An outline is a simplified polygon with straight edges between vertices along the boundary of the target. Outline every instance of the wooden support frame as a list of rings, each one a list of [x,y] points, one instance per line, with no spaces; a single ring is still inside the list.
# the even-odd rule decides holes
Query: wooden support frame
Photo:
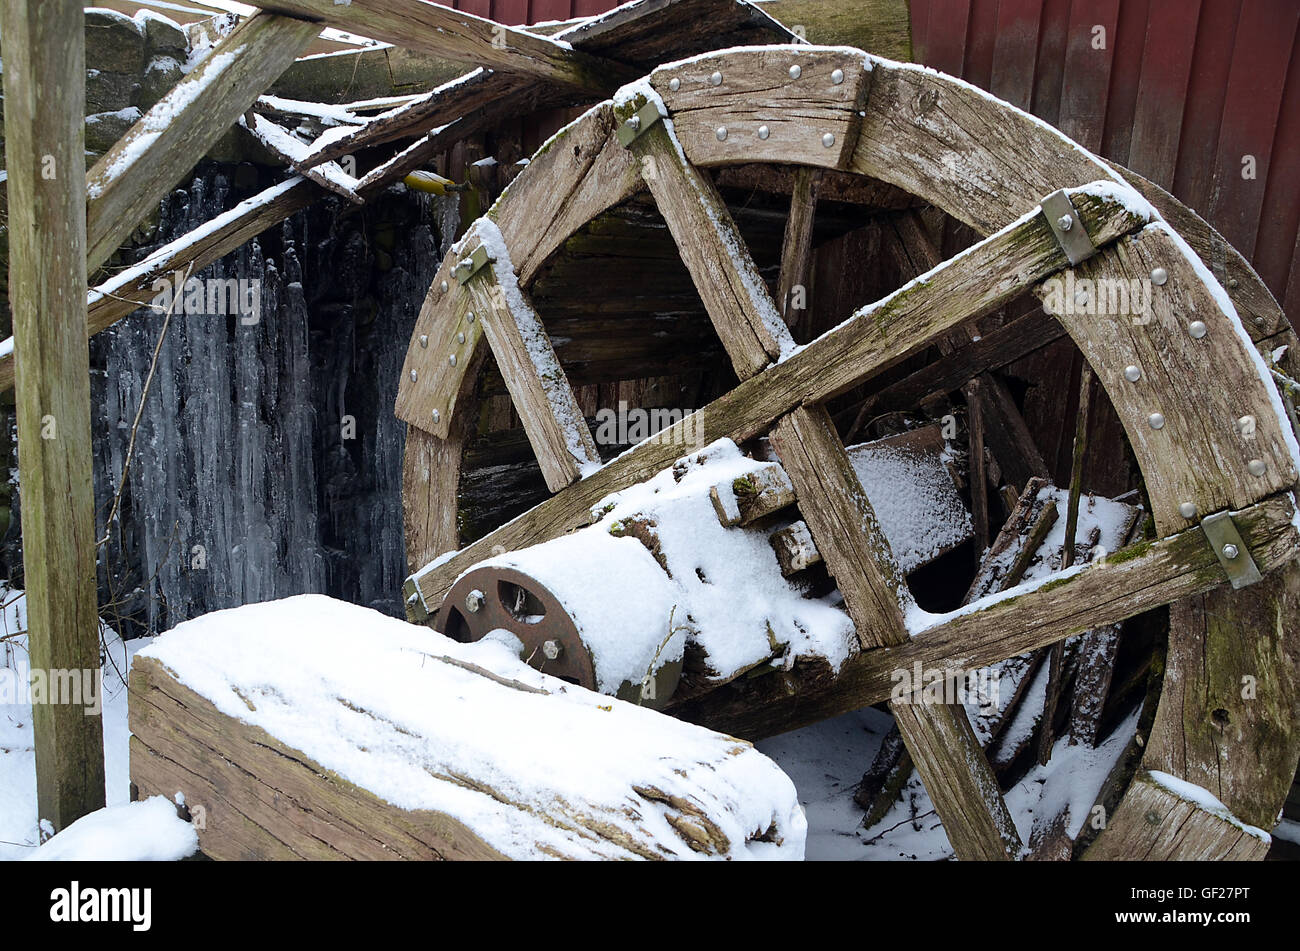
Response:
[[[10,289],[16,349],[20,359],[16,397],[23,512],[23,552],[31,670],[53,679],[56,671],[70,671],[79,683],[100,673],[99,630],[95,576],[96,543],[92,467],[89,361],[84,328],[87,247],[83,137],[85,48],[81,5],[7,0],[3,5],[5,122],[9,210]],[[102,718],[85,699],[49,695],[32,706],[39,818],[57,832],[105,803]]]

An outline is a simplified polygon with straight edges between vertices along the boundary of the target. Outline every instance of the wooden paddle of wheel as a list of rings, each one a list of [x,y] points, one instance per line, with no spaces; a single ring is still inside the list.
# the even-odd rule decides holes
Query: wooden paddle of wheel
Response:
[[[1171,634],[1166,686],[1135,777],[1132,764],[1105,789],[1108,818],[1088,857],[1259,857],[1267,844],[1237,823],[1275,817],[1295,768],[1297,551],[1295,443],[1263,366],[1209,271],[1114,170],[1043,123],[954,79],[847,49],[773,47],[729,50],[662,67],[558,133],[444,262],[416,323],[395,410],[409,424],[404,499],[412,574],[405,591],[411,620],[428,621],[459,574],[490,554],[543,542],[589,522],[592,504],[671,465],[682,452],[676,425],[602,467],[565,375],[525,291],[547,257],[590,219],[648,187],[742,383],[691,421],[706,442],[769,435],[797,492],[800,508],[855,624],[862,649],[829,684],[790,676],[757,678],[743,704],[722,690],[688,702],[677,714],[748,738],[776,733],[888,698],[898,668],[974,669],[1181,599]],[[1067,306],[1057,315],[1111,398],[1145,479],[1158,536],[1012,599],[992,599],[910,631],[899,600],[905,585],[824,403],[927,346],[935,338],[1072,268],[1074,277],[1151,287],[1151,307],[1138,318],[1095,316]],[[986,236],[979,244],[797,349],[705,167],[764,162],[852,172],[883,180],[919,196]],[[455,516],[461,449],[471,425],[462,408],[485,353],[486,336],[554,496],[460,551]],[[892,711],[959,857],[1014,858],[1022,848],[990,768],[960,708],[897,702]],[[791,287],[807,260],[814,174],[800,173],[788,231],[781,286]],[[1266,290],[1220,239],[1244,319],[1279,326]],[[1209,226],[1148,183],[1131,179],[1202,248],[1217,244]],[[1229,777],[1244,756],[1268,775],[1263,792],[1246,793]],[[1194,801],[1165,773],[1212,790],[1235,816]],[[1269,577],[1259,586],[1236,593],[1251,564]],[[1238,699],[1243,677],[1255,678],[1254,704]],[[1205,645],[1229,645],[1197,667]]]

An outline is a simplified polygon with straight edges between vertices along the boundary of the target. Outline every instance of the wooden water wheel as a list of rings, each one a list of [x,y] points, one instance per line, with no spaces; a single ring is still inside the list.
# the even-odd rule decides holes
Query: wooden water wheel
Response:
[[[768,47],[722,51],[663,67],[557,133],[443,262],[415,326],[395,408],[409,425],[404,492],[410,577],[405,590],[411,620],[445,624],[438,611],[457,578],[486,557],[546,542],[589,523],[601,498],[656,475],[682,455],[682,429],[747,446],[766,435],[780,460],[806,527],[856,629],[859,651],[836,672],[802,667],[694,696],[669,712],[740,736],[758,738],[891,698],[891,672],[914,664],[975,669],[1170,605],[1162,692],[1101,794],[1102,817],[1063,850],[1092,858],[1255,858],[1268,847],[1252,826],[1272,827],[1296,767],[1298,540],[1296,446],[1281,400],[1252,341],[1285,327],[1285,318],[1249,267],[1200,219],[1154,186],[1097,158],[1038,120],[948,76],[841,48]],[[905,618],[905,582],[845,448],[843,433],[890,378],[893,397],[966,389],[967,403],[986,409],[970,440],[1005,438],[1008,396],[988,370],[1009,339],[1026,352],[1064,334],[1075,344],[1122,425],[1145,491],[1150,529],[1130,546],[1009,598],[994,596],[919,626]],[[580,238],[617,247],[631,221],[653,218],[637,235],[671,237],[677,251],[602,283],[590,269],[576,296],[605,296],[608,314],[663,315],[679,256],[738,383],[687,418],[603,464],[569,378],[575,367],[540,301],[562,251]],[[861,190],[940,210],[977,233],[977,243],[949,260],[918,262],[927,274],[799,346],[777,304],[806,281],[819,176],[825,192]],[[893,703],[898,729],[960,858],[1016,857],[1023,847],[965,713],[952,705]],[[465,456],[480,430],[480,396],[508,390],[550,495],[488,531],[464,522]],[[1058,302],[1051,321],[1011,325],[993,341],[952,335],[1030,290],[1047,299],[1052,277],[1071,287],[1141,287],[1151,298],[1140,319]],[[784,183],[791,197],[774,296],[720,190],[725,182],[763,173]],[[911,375],[895,372],[937,342],[954,359]]]

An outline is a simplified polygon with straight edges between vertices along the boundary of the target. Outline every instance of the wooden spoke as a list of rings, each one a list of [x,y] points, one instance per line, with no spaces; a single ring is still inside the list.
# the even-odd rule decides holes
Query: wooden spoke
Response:
[[[466,283],[474,309],[539,462],[548,487],[553,493],[578,480],[586,467],[601,464],[591,433],[540,319],[515,282],[508,262],[489,262]],[[468,247],[474,248],[476,231],[471,230]]]
[[[725,437],[741,442],[767,430],[776,420],[801,404],[821,402],[854,386],[926,345],[936,335],[975,314],[987,312],[1065,265],[1065,256],[1040,215],[1006,228],[935,271],[926,280],[863,309],[798,352],[696,412],[688,425],[705,443]],[[591,509],[603,496],[648,478],[679,457],[685,423],[678,423],[606,465],[602,470],[446,559],[414,574],[408,581],[408,609],[417,620],[436,608],[454,579],[498,545],[508,549],[554,537],[586,523]],[[1138,226],[1142,221],[1117,202],[1080,194],[1075,204],[1093,240],[1106,243]],[[430,324],[422,311],[411,347]],[[439,294],[439,277],[435,277],[431,298]],[[399,389],[399,417],[414,422],[402,409]],[[409,601],[410,590],[419,590],[417,602]],[[429,425],[421,415],[419,425]]]
[[[261,145],[277,159],[297,170],[303,153],[309,146],[277,123],[259,113],[250,113],[241,118],[241,126]],[[363,204],[364,200],[357,192],[359,181],[344,172],[337,162],[325,162],[300,169],[303,175],[322,187],[355,204]]]
[[[1227,578],[1198,526],[1164,539],[1140,543],[1017,596],[994,595],[949,616],[941,615],[901,646],[865,651],[846,662],[830,686],[810,676],[805,690],[797,678],[761,678],[750,683],[742,704],[732,696],[714,693],[682,704],[674,714],[750,740],[800,727],[889,698],[896,682],[891,675],[920,662],[923,669],[973,670],[1056,642],[1074,634],[1110,624],[1226,584]],[[1233,517],[1261,571],[1267,572],[1284,565],[1300,552],[1300,537],[1291,521],[1297,510],[1287,493],[1248,507]]]
[[[421,0],[398,4],[380,0],[352,0],[343,4],[330,0],[268,0],[260,4],[263,9],[311,20],[357,34],[454,61],[467,62],[506,72],[512,72],[600,96],[635,78],[638,71],[626,65],[581,52],[549,38],[517,28],[506,26],[461,10]]]
[[[788,326],[794,327],[797,320],[810,311],[808,297],[813,248],[812,244],[818,191],[823,172],[818,169],[802,166],[796,171],[791,198],[791,206],[783,241],[781,276],[778,298],[783,318]]]
[[[710,179],[687,161],[666,123],[658,122],[640,134],[630,147],[640,164],[641,173],[673,237],[716,330],[739,376],[745,380],[792,348],[794,343],[770,296],[727,207]],[[646,101],[638,96],[630,106],[620,107],[619,116],[630,118]]]
[[[87,269],[92,272],[101,265],[184,174],[255,101],[320,31],[318,25],[279,16],[258,14],[241,24],[110,148],[87,174]]]

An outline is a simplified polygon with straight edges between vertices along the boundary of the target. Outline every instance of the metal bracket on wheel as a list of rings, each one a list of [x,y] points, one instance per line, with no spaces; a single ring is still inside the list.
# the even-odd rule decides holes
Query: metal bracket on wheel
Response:
[[[480,245],[454,267],[454,273],[460,284],[464,285],[477,273],[491,261],[487,249],[484,245]]]
[[[619,125],[616,131],[617,138],[622,146],[628,148],[640,137],[663,118],[656,101],[648,101],[632,116]]]
[[[1200,523],[1207,540],[1218,558],[1234,589],[1239,589],[1260,581],[1263,577],[1250,552],[1228,512],[1224,511],[1206,517]]]
[[[1059,190],[1043,198],[1040,207],[1048,224],[1072,266],[1077,265],[1095,254],[1097,250],[1082,221],[1079,214],[1064,190]]]

